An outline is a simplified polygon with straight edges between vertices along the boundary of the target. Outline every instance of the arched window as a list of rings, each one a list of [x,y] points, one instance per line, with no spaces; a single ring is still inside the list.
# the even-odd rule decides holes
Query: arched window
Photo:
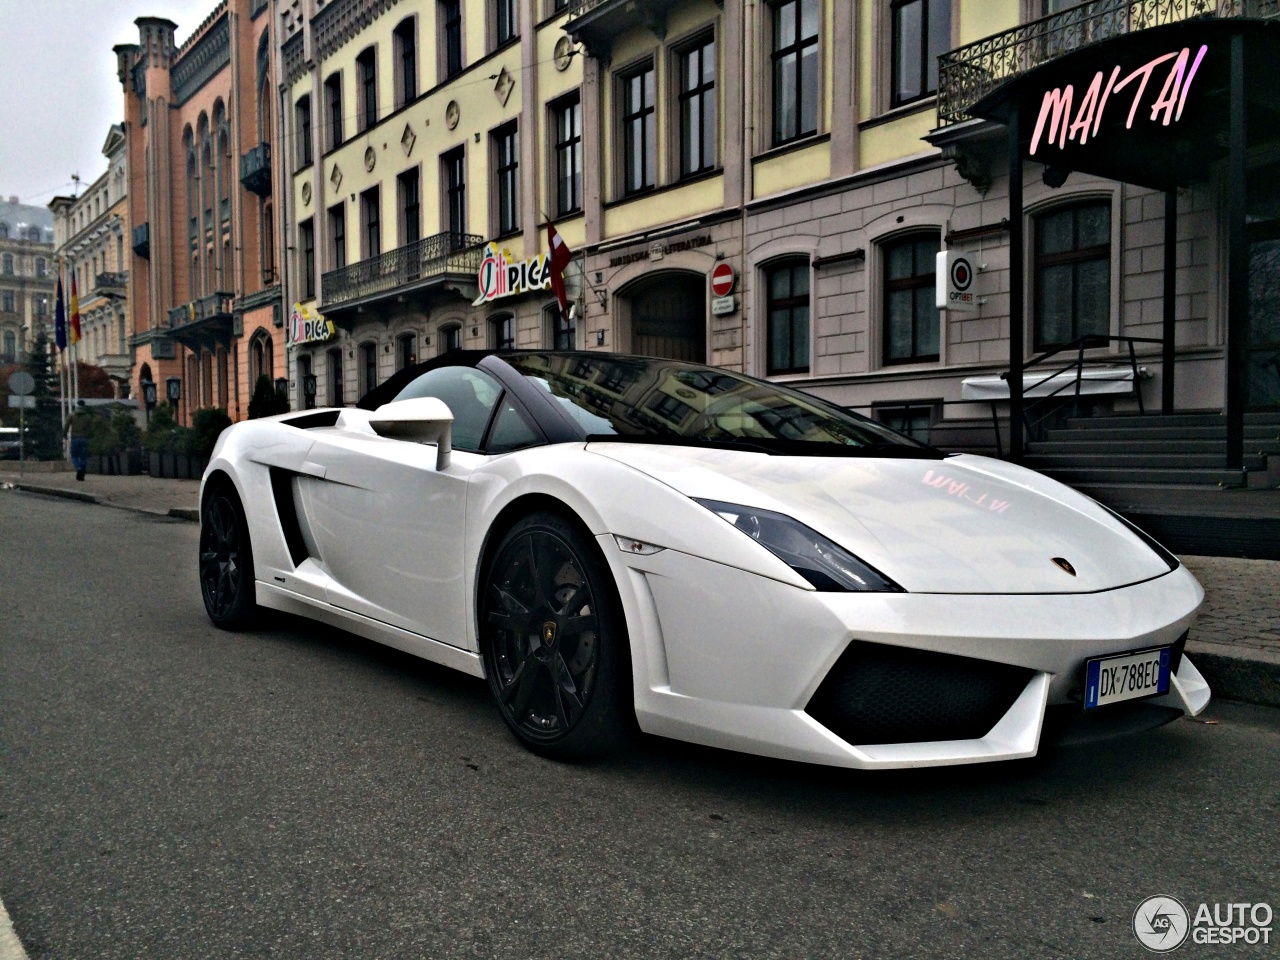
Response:
[[[491,348],[500,351],[515,349],[515,319],[510,313],[494,316],[489,320],[490,332],[490,340]]]
[[[10,235],[10,228],[7,222],[0,222],[0,239],[8,239]]]
[[[416,362],[417,354],[417,334],[411,332],[399,336],[397,340],[397,369],[402,369]]]
[[[360,374],[359,393],[363,395],[376,387],[378,382],[377,366],[378,346],[376,342],[369,341],[361,344],[359,348],[360,366]]]
[[[252,338],[250,342],[250,383],[251,391],[259,376],[265,375],[269,378],[274,378],[273,349],[272,337],[264,330],[259,330]]]
[[[1034,223],[1034,337],[1036,350],[1044,350],[1068,344],[1086,335],[1106,335],[1110,329],[1111,230],[1110,203],[1106,200],[1092,200],[1049,210],[1036,216]]]
[[[439,352],[443,354],[462,349],[462,333],[460,324],[452,324],[439,329]]]
[[[884,271],[882,360],[885,365],[903,363],[936,361],[939,357],[940,314],[935,302],[935,261],[940,248],[940,234],[936,232],[911,234],[888,241],[883,248]]]
[[[766,318],[767,330],[767,371],[769,375],[809,372],[810,363],[810,265],[807,258],[792,258],[769,265],[765,271]]]
[[[17,344],[16,333],[11,330],[5,330],[3,337],[3,358],[5,363],[11,364],[17,362]]]

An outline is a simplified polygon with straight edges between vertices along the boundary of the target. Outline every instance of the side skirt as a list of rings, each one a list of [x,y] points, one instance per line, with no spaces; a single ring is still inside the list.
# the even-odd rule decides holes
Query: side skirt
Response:
[[[282,588],[275,584],[258,580],[256,598],[259,605],[269,608],[319,621],[444,666],[480,678],[485,677],[482,659],[479,655],[388,625],[353,612],[342,610]]]

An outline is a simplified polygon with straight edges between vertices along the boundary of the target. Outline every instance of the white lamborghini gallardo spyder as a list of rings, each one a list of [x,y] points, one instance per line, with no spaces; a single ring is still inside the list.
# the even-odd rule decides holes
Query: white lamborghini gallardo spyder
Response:
[[[999,460],[945,454],[806,394],[728,371],[686,363],[599,353],[456,353],[408,367],[349,408],[311,410],[235,424],[221,435],[202,482],[199,578],[208,614],[217,626],[244,628],[262,606],[312,618],[486,679],[505,723],[525,746],[548,756],[570,760],[614,749],[635,725],[650,733],[767,756],[859,768],[956,764],[1033,756],[1045,740],[1093,738],[1152,727],[1206,707],[1210,690],[1182,648],[1204,591],[1176,557],[1100,504],[1042,475]]]

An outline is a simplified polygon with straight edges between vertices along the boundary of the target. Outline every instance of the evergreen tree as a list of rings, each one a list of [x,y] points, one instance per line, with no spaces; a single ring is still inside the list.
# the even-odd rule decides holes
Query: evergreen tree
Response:
[[[55,374],[51,373],[49,361],[49,345],[46,333],[43,328],[39,328],[29,351],[27,369],[35,381],[34,393],[36,409],[26,411],[26,454],[30,459],[58,460],[62,455],[59,407],[52,388],[57,386]]]

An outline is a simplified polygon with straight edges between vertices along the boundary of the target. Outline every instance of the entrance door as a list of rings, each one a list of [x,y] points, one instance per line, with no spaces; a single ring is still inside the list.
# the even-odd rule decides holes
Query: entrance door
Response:
[[[630,298],[632,352],[639,355],[706,363],[706,280],[697,274],[667,273],[656,275]]]
[[[1245,406],[1250,409],[1280,409],[1280,219],[1251,225],[1249,232],[1249,340],[1247,348]]]

